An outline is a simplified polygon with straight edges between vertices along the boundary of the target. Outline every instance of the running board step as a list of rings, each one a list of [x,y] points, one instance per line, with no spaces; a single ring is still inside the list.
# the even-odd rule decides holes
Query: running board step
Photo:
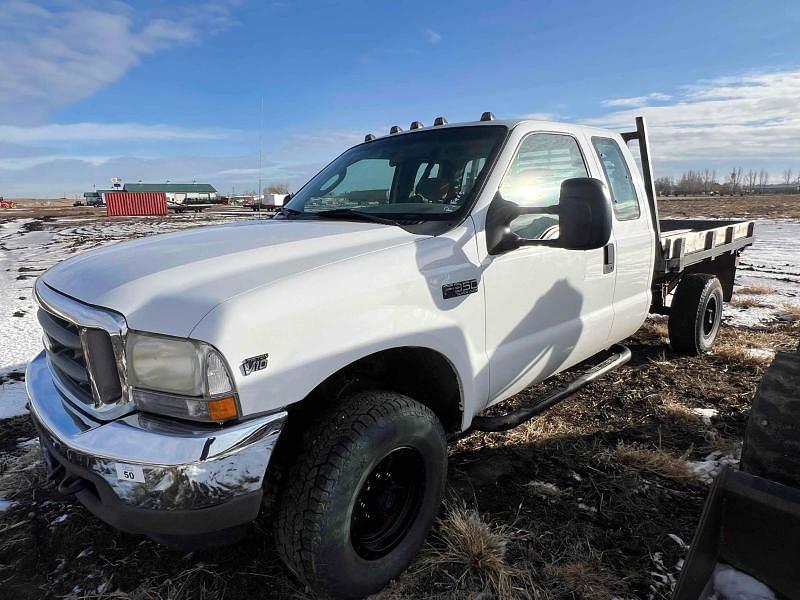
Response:
[[[529,420],[559,402],[571,396],[590,383],[606,375],[629,361],[631,357],[631,350],[622,344],[615,344],[606,351],[612,353],[608,358],[584,371],[580,375],[563,387],[557,389],[537,400],[533,404],[504,415],[494,416],[478,416],[474,418],[470,429],[480,431],[493,432],[506,431],[512,429]]]

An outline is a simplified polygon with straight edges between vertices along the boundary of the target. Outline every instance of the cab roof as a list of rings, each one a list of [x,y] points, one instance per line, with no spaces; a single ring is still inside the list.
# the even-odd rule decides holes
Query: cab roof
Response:
[[[606,136],[616,136],[621,134],[616,131],[580,124],[547,120],[518,118],[519,119],[493,119],[473,121],[422,126],[412,129],[402,130],[395,133],[389,133],[382,135],[376,135],[373,139],[384,139],[389,137],[405,135],[436,129],[446,129],[459,127],[503,126],[510,130],[522,125],[556,131],[573,131],[580,130],[590,134]],[[365,138],[364,142],[373,141]]]

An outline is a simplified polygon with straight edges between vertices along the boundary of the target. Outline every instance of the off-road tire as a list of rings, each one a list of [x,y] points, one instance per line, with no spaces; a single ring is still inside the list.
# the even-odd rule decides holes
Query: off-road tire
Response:
[[[741,461],[741,469],[749,473],[791,486],[800,488],[800,353],[779,353],[764,374],[754,399],[745,432]]]
[[[447,471],[447,450],[444,429],[435,414],[425,406],[404,395],[380,391],[357,392],[338,403],[335,409],[323,415],[306,431],[300,452],[289,469],[278,499],[275,527],[275,538],[278,551],[290,570],[317,595],[339,599],[360,598],[378,591],[399,574],[413,561],[428,534],[442,501]],[[351,519],[367,479],[386,456],[397,451],[418,453],[420,458],[419,483],[422,487],[418,503],[404,535],[385,555],[375,558],[364,558],[351,538]]]
[[[674,351],[691,355],[700,355],[710,351],[719,333],[723,304],[722,286],[716,276],[708,274],[694,273],[684,276],[679,283],[671,304],[668,326],[670,345]],[[710,310],[714,312],[712,322],[709,327],[707,318]]]

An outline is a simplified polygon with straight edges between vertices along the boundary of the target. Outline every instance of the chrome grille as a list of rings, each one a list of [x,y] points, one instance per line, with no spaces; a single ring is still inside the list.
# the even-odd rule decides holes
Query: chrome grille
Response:
[[[83,328],[40,308],[37,317],[44,331],[44,344],[51,364],[61,377],[63,383],[67,384],[80,400],[87,404],[114,404],[120,400],[122,391],[109,334],[103,330],[91,328]]]
[[[39,306],[37,316],[44,332],[43,341],[54,382],[65,397],[94,416],[103,420],[116,418],[133,410],[133,406],[128,397],[124,344],[127,328],[125,320],[117,313],[81,303],[50,288],[39,279],[35,286],[35,298]]]
[[[43,342],[51,365],[61,377],[62,381],[68,385],[78,398],[86,404],[93,404],[94,400],[91,386],[91,382],[78,326],[39,308],[37,316],[44,333]]]

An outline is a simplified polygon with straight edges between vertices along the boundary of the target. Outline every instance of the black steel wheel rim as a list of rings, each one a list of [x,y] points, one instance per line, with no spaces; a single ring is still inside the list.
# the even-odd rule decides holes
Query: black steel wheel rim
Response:
[[[716,326],[718,309],[716,299],[712,296],[705,307],[703,319],[703,333],[704,337],[709,337],[713,332]]]
[[[425,484],[425,466],[420,452],[412,448],[405,447],[394,450],[384,457],[369,474],[357,494],[351,517],[351,542],[356,552],[366,560],[378,559],[390,553],[402,540],[408,532],[416,518],[424,494]]]

